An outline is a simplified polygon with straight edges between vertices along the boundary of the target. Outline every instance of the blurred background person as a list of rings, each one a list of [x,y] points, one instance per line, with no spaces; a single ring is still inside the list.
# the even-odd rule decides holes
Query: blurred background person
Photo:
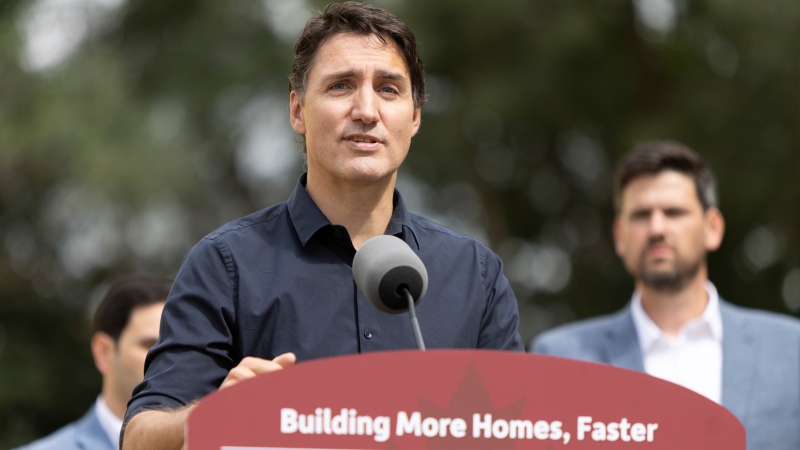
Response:
[[[747,432],[747,449],[800,449],[800,350],[800,321],[788,316],[736,306],[722,299],[708,277],[707,253],[719,249],[726,225],[718,206],[716,182],[710,169],[696,153],[676,142],[657,141],[641,144],[619,164],[615,181],[615,202],[617,213],[613,228],[617,254],[634,280],[635,289],[629,305],[617,313],[574,323],[543,333],[532,343],[533,350],[538,353],[603,363],[643,372],[686,387],[724,406],[741,420]]]
[[[134,388],[143,378],[145,357],[149,349],[158,339],[161,313],[171,286],[171,281],[145,278],[129,278],[113,284],[95,311],[91,344],[91,350],[97,369],[102,374],[102,389],[94,404],[84,416],[75,422],[69,424],[50,435],[19,448],[23,450],[111,450],[119,448],[119,434],[128,401]]]

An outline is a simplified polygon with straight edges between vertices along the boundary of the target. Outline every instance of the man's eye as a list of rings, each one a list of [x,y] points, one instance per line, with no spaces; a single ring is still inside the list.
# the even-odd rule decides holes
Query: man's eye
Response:
[[[665,215],[669,217],[678,217],[683,215],[687,212],[686,211],[681,209],[669,209],[665,210]]]
[[[380,93],[381,92],[389,94],[396,94],[399,92],[394,87],[390,86],[385,86],[380,89]]]
[[[149,349],[155,345],[157,341],[156,339],[146,339],[139,342],[140,346],[145,349]]]
[[[330,89],[335,90],[339,90],[344,89],[346,88],[346,84],[342,82],[339,82],[335,83],[330,86]]]

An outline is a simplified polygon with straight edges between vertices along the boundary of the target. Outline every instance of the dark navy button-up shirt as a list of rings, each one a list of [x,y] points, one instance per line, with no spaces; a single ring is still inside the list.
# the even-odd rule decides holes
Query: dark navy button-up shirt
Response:
[[[229,371],[248,355],[269,359],[286,352],[295,352],[299,361],[337,355],[417,347],[407,314],[387,314],[377,310],[357,288],[352,275],[352,261],[356,251],[344,226],[332,225],[305,191],[303,175],[289,200],[229,223],[202,239],[187,255],[173,285],[162,316],[160,339],[147,355],[145,380],[135,389],[125,422],[143,408],[183,406],[217,389]],[[408,212],[399,194],[395,192],[395,208],[386,233],[402,238],[423,261],[429,276],[428,291],[415,310],[427,348],[485,348],[524,351],[518,331],[517,301],[503,272],[501,260],[480,242]]]

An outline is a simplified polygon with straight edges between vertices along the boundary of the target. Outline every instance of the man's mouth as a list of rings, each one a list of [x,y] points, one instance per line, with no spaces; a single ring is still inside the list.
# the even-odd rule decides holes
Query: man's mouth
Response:
[[[671,247],[664,245],[654,245],[648,247],[645,252],[648,257],[656,259],[660,259],[670,255],[672,251]]]
[[[376,140],[364,137],[350,137],[348,140],[355,142],[371,143],[375,143],[377,142]]]

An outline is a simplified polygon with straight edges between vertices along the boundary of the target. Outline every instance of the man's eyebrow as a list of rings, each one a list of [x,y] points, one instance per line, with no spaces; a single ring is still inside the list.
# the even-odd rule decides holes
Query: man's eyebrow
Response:
[[[346,70],[329,74],[323,77],[323,81],[327,83],[333,81],[347,78],[351,78],[356,76],[356,72],[353,70]]]
[[[356,78],[362,75],[361,73],[351,69],[333,73],[323,76],[323,83],[328,83],[336,80],[340,80],[350,78]],[[387,70],[378,70],[376,73],[376,78],[384,80],[401,81],[409,79],[405,74]]]
[[[379,70],[377,73],[377,78],[389,80],[400,81],[405,81],[408,77],[403,74],[395,72],[384,70]]]

